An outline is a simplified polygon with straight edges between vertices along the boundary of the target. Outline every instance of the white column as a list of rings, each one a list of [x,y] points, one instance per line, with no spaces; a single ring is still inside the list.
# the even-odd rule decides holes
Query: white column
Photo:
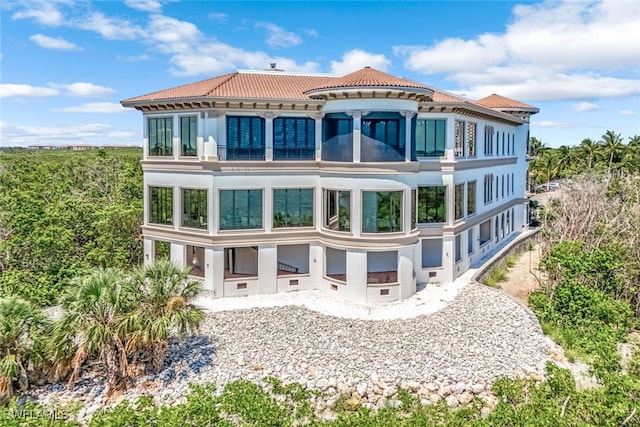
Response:
[[[353,301],[366,302],[367,286],[367,254],[365,250],[347,250],[346,255],[346,274],[347,284],[345,290],[344,288],[343,296]]]
[[[181,153],[180,127],[180,118],[177,114],[172,116],[173,133],[172,144],[173,157],[176,161],[180,157]]]
[[[155,253],[154,251],[155,243],[152,239],[144,237],[143,242],[144,262],[144,266],[152,264],[155,260]]]
[[[397,268],[398,280],[400,284],[400,299],[404,299],[408,298],[414,294],[416,290],[416,283],[414,277],[413,258],[414,246],[409,246],[398,249],[398,266]]]
[[[405,118],[405,162],[411,162],[412,138],[412,130],[411,125],[413,117],[417,114],[412,112],[404,112],[403,114]]]
[[[444,235],[442,248],[443,252],[442,257],[442,262],[443,272],[442,281],[445,283],[449,283],[454,281],[456,276],[455,269],[455,237],[452,233],[451,235]]]
[[[445,186],[446,198],[445,202],[446,206],[446,221],[448,225],[453,225],[455,221],[455,187],[454,178],[453,174],[443,174],[443,183]]]
[[[455,161],[455,152],[454,148],[455,144],[455,119],[451,118],[446,120],[446,135],[445,156],[447,161]]]
[[[360,163],[361,153],[361,120],[362,114],[360,111],[352,112],[353,122],[353,138],[352,143],[353,147],[353,163]]]
[[[274,114],[271,112],[264,113],[265,123],[265,161],[273,161],[273,122]]]
[[[144,139],[143,137],[143,159],[147,159],[149,155],[149,140],[146,136]]]
[[[324,247],[317,242],[311,242],[309,248],[309,266],[310,282],[316,286],[311,286],[312,289],[318,288],[318,285],[322,283],[322,279],[324,274],[324,263],[325,259],[324,252]]]
[[[315,124],[315,161],[321,161],[322,157],[322,132],[323,124],[322,119],[324,114],[320,113],[314,114]]]
[[[223,297],[224,269],[224,248],[218,247],[205,247],[205,263],[204,267],[205,277],[204,290],[207,291],[207,296],[214,298],[218,298]]]
[[[179,266],[183,267],[186,265],[185,260],[185,245],[171,242],[170,247],[170,258],[171,262]]]
[[[264,244],[259,246],[258,251],[258,294],[271,294],[277,292],[277,248],[276,244]]]
[[[361,233],[362,223],[362,193],[358,187],[351,188],[351,214],[350,221],[351,231],[354,237],[360,237]]]
[[[216,150],[216,154],[220,160],[226,160],[227,135],[226,134],[226,117],[224,114],[220,114],[216,119],[217,127],[217,132],[213,138],[217,140],[218,146]],[[223,153],[219,152],[221,147],[224,148]]]

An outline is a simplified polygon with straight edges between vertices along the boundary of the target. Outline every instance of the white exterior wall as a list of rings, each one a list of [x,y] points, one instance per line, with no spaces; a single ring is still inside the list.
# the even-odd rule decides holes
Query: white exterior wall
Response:
[[[170,260],[183,265],[187,264],[186,244],[203,248],[204,289],[211,297],[272,293],[300,289],[324,289],[330,292],[336,281],[325,277],[333,268],[347,273],[347,283],[337,284],[337,294],[351,300],[372,302],[389,301],[406,298],[414,293],[416,283],[449,283],[527,227],[525,203],[512,204],[523,197],[526,184],[526,138],[529,124],[516,126],[445,113],[419,113],[416,119],[446,119],[446,144],[444,158],[424,158],[419,160],[429,163],[451,162],[457,164],[468,160],[454,157],[455,119],[476,123],[476,160],[515,158],[517,163],[466,170],[454,169],[446,172],[399,172],[395,174],[368,172],[346,174],[324,170],[299,171],[285,174],[278,170],[259,172],[234,170],[230,172],[211,172],[163,171],[147,168],[144,173],[144,189],[145,201],[149,200],[148,186],[165,186],[174,188],[174,226],[148,225],[148,202],[145,202],[144,225],[158,231],[188,232],[198,236],[208,236],[208,243],[186,241],[184,236],[156,238],[171,242]],[[166,112],[144,114],[144,159],[148,158],[147,117],[174,117],[173,159],[178,160],[180,152],[180,117],[198,115],[198,157],[179,159],[183,161],[217,161],[218,146],[226,146],[226,115],[259,116],[265,118],[266,160],[272,161],[273,132],[272,119],[279,116],[306,117],[307,113],[296,111],[193,111],[176,113]],[[297,229],[301,232],[315,231],[318,236],[307,240],[290,240],[295,229],[272,230],[273,188],[314,188],[314,226]],[[322,116],[330,112],[348,112],[354,119],[354,162],[358,163],[360,152],[360,115],[375,111],[390,111],[402,113],[408,125],[418,106],[415,101],[380,99],[347,99],[326,102],[321,113],[313,112],[310,117],[316,120],[316,161],[321,159]],[[263,189],[263,228],[259,230],[218,230],[218,207],[219,191],[226,189]],[[362,204],[362,191],[400,191],[404,191],[403,215],[403,231],[395,234],[361,234]],[[411,230],[411,190],[426,185],[446,185],[447,223],[419,225],[417,230]],[[224,247],[244,248],[248,243],[217,244],[215,239],[236,236],[256,235],[258,242],[258,277],[224,279]],[[395,265],[399,284],[367,285],[367,250],[350,242],[351,238],[377,238],[375,251],[396,251]],[[351,190],[351,234],[323,229],[322,189]],[[181,188],[208,190],[207,230],[184,230],[180,224],[182,208]],[[476,213],[466,218],[454,221],[455,185],[476,180]],[[506,191],[503,198],[500,185],[492,202],[486,205],[483,201],[484,176],[488,172],[498,177],[514,175],[514,192]],[[422,269],[422,241],[425,237],[442,241],[442,266]],[[287,258],[306,257],[306,271],[302,274],[278,277],[278,247]],[[489,217],[492,222],[491,239],[480,248],[479,242],[479,223],[466,227],[464,221],[470,222],[500,207],[505,207]],[[494,220],[508,208],[515,231],[495,242]],[[497,152],[495,134],[493,155],[484,155],[484,125],[492,125],[500,141]],[[145,264],[153,261],[155,240],[152,233],[146,232],[144,239]],[[346,250],[346,262],[340,267],[324,248],[328,244],[335,248]],[[502,132],[515,135],[515,153],[502,152]],[[455,235],[460,235],[461,259],[455,262]],[[397,245],[392,237],[405,238],[415,236],[411,243]],[[468,228],[473,229],[473,252],[468,253]],[[308,253],[297,254],[295,244],[309,245]],[[273,241],[278,232],[287,235],[282,241]],[[246,283],[246,288],[239,289],[238,283]],[[151,159],[171,161],[171,157]],[[388,288],[388,295],[382,295],[380,291]],[[408,129],[404,137],[410,139]],[[259,239],[268,234],[270,239]]]

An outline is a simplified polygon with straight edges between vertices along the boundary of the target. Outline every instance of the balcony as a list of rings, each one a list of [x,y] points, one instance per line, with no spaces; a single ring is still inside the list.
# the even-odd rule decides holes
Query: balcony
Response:
[[[288,147],[278,148],[274,147],[273,152],[273,156],[274,160],[315,160],[315,147]]]
[[[231,161],[242,160],[265,160],[265,146],[257,147],[234,147],[218,146],[218,156],[220,160],[227,160]]]

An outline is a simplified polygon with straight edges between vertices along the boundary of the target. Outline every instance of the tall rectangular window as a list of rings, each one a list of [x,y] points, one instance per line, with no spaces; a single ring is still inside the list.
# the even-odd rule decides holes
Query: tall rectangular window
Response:
[[[476,157],[476,143],[477,123],[467,122],[467,155],[470,157]]]
[[[350,213],[351,209],[350,192],[351,191],[329,190],[324,189],[323,192],[323,209],[324,215],[323,224],[325,228],[338,231],[350,231]]]
[[[480,246],[490,241],[491,237],[491,226],[492,220],[490,219],[480,224],[480,234],[479,238]]]
[[[468,254],[469,254],[473,253],[474,247],[474,232],[473,228],[469,228],[471,229],[468,229],[467,238],[468,242]]]
[[[180,118],[181,146],[181,156],[197,156],[197,116],[184,116]]]
[[[464,218],[464,184],[459,184],[455,186],[455,214],[454,219],[457,220]]]
[[[265,142],[264,119],[257,117],[249,117],[227,116],[227,133],[226,160],[264,160],[265,156]]]
[[[514,189],[514,173],[512,173],[511,176],[511,193],[514,194],[515,194]]]
[[[508,174],[506,175],[507,181],[506,187],[507,189],[507,195],[510,195],[510,175]]]
[[[361,161],[366,162],[389,161],[404,161],[405,157],[405,144],[404,129],[404,121],[398,113],[386,113],[374,112],[368,114],[362,118],[361,125],[362,136],[361,141]]]
[[[381,192],[363,191],[362,196],[362,233],[369,233],[401,232],[403,229],[402,202],[403,192],[399,191]]]
[[[353,120],[345,114],[335,113],[328,113],[323,120],[323,132],[322,155],[322,160],[330,161],[353,162]]]
[[[455,236],[455,261],[458,262],[461,260],[461,254],[462,250],[461,245],[461,235],[459,234]]]
[[[434,120],[429,119],[425,120],[417,120],[416,125],[416,136],[415,140],[416,148],[416,156],[421,157],[437,157],[445,155],[446,137],[446,120],[442,119]]]
[[[484,125],[484,155],[487,156],[492,156],[493,154],[493,146],[494,130],[493,126]]]
[[[313,226],[313,189],[273,189],[273,228],[298,227],[309,227]]]
[[[487,204],[493,201],[493,178],[494,178],[493,174],[486,174],[484,177],[484,203]]]
[[[505,196],[505,179],[504,175],[502,175],[501,184],[501,197],[504,198]]]
[[[148,118],[148,132],[149,156],[173,156],[173,121],[172,117],[162,117],[158,118]]]
[[[417,219],[418,223],[441,223],[446,222],[446,197],[445,199],[446,190],[446,186],[435,186],[431,187],[418,187],[418,200]]]
[[[278,117],[273,120],[273,156],[274,160],[315,160],[315,120],[308,118]]]
[[[412,229],[416,228],[417,224],[417,189],[412,189],[411,192],[411,227]]]
[[[149,223],[156,224],[169,225],[173,225],[173,188],[169,187],[149,187]]]
[[[182,219],[181,226],[190,228],[207,229],[207,190],[191,189],[182,189]]]
[[[249,229],[259,229],[263,228],[263,190],[258,189],[256,190],[220,190],[219,195],[219,224],[220,230]]]
[[[476,211],[476,181],[471,181],[467,183],[467,215],[473,215]]]
[[[455,140],[454,149],[454,153],[456,157],[461,157],[465,156],[464,147],[464,140],[465,122],[463,121],[455,120],[454,136]]]

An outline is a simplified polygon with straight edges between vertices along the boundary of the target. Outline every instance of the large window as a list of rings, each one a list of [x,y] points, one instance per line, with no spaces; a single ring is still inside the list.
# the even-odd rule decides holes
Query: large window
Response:
[[[493,174],[486,174],[484,177],[484,203],[487,204],[492,202],[493,200],[493,181],[494,177]]]
[[[173,121],[172,117],[163,117],[159,118],[148,118],[148,132],[149,154],[151,156],[172,156]]]
[[[149,222],[154,224],[173,225],[173,188],[169,187],[149,187],[150,200],[149,211]]]
[[[353,146],[352,123],[352,118],[342,113],[328,113],[323,120],[323,133],[322,156],[322,160],[332,161],[353,162]]]
[[[476,123],[468,122],[467,125],[467,155],[470,157],[476,157],[476,143],[477,125]]]
[[[467,183],[467,215],[473,215],[476,211],[476,181],[471,181]]]
[[[180,118],[181,146],[181,156],[197,156],[197,116],[186,116]]]
[[[439,223],[446,222],[446,206],[445,199],[446,187],[442,186],[435,186],[431,187],[418,187],[418,210],[417,219],[418,223]]]
[[[416,125],[416,136],[415,140],[416,148],[416,156],[421,157],[437,157],[445,155],[446,137],[446,120],[430,120],[417,120]]]
[[[375,233],[398,232],[403,230],[402,203],[403,191],[379,192],[364,191],[362,194],[362,233]]]
[[[493,146],[494,134],[494,130],[493,126],[484,125],[484,154],[485,156],[489,156],[493,155]]]
[[[323,223],[324,227],[330,229],[338,231],[350,231],[350,212],[351,208],[350,195],[350,191],[330,190],[323,190],[323,208],[324,216]]]
[[[492,220],[490,219],[480,224],[480,234],[479,241],[481,246],[490,241],[491,237],[491,224]]]
[[[273,189],[273,228],[296,227],[308,227],[313,226],[313,189]]]
[[[227,133],[226,160],[264,160],[265,156],[265,145],[264,120],[259,117],[247,117],[227,116]]]
[[[273,158],[276,160],[313,160],[315,157],[315,121],[309,118],[278,117],[273,120]]]
[[[474,232],[473,228],[469,228],[467,233],[468,253],[468,254],[472,254],[474,249]]]
[[[263,191],[260,189],[256,190],[220,190],[219,197],[220,230],[249,229],[259,229],[263,227],[262,214],[263,210],[262,206],[263,202]]]
[[[454,134],[455,138],[454,151],[455,157],[461,157],[465,156],[464,148],[464,144],[465,122],[463,121],[455,120],[455,125]]]
[[[404,128],[404,120],[396,113],[372,113],[362,118],[361,127],[362,132],[361,145],[361,161],[366,162],[391,161],[404,161],[405,157],[405,139],[402,131]]]
[[[207,190],[189,189],[182,189],[182,227],[205,229],[207,228]]]
[[[464,215],[464,184],[455,185],[455,210],[454,208],[455,218],[453,219],[457,220],[462,219]]]

